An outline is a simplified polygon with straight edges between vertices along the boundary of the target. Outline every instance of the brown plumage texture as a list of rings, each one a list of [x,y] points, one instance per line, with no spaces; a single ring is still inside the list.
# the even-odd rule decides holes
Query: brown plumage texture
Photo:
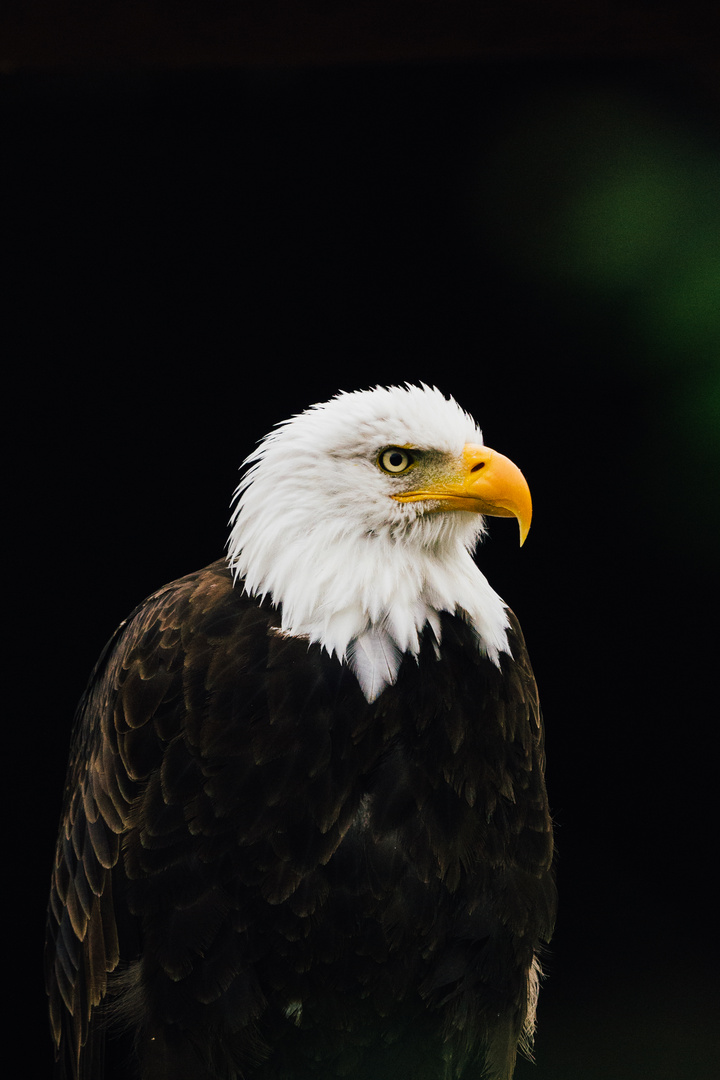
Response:
[[[349,669],[316,645],[281,635],[279,612],[246,596],[222,560],[165,587],[141,605],[117,631],[96,666],[78,711],[48,913],[47,984],[59,1074],[67,1080],[304,1080],[348,1077],[372,1080],[452,1080],[482,1076],[510,1078],[526,1014],[529,972],[555,921],[551,824],[545,788],[543,734],[536,685],[515,617],[501,670],[481,656],[471,628],[459,617],[443,614],[440,658],[427,627],[419,658],[405,657],[397,681],[369,705]]]

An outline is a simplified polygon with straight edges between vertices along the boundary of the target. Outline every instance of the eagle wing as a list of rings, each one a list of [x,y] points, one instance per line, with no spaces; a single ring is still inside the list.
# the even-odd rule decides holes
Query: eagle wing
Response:
[[[60,829],[52,876],[46,935],[46,986],[49,997],[51,1029],[60,1063],[60,1075],[79,1080],[103,1077],[104,1029],[98,1022],[97,1011],[106,998],[109,974],[117,969],[120,955],[115,904],[122,839],[130,832],[143,802],[151,795],[151,773],[162,760],[159,741],[177,715],[183,694],[181,630],[195,582],[191,579],[151,597],[120,625],[104,649],[92,673],[76,714]],[[130,919],[123,928],[130,939],[135,929]],[[139,945],[128,940],[130,950]]]

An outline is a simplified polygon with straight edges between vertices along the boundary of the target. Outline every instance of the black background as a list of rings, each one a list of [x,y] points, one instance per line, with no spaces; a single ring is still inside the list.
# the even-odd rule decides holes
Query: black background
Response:
[[[221,555],[238,464],[273,423],[340,390],[420,380],[438,385],[477,417],[488,443],[515,459],[528,477],[537,510],[527,545],[519,551],[513,523],[495,519],[478,561],[523,624],[543,697],[548,736],[548,780],[557,829],[560,916],[541,1004],[536,1067],[520,1064],[517,1077],[541,1080],[710,1080],[717,1068],[716,895],[717,706],[715,669],[717,447],[692,440],[693,414],[675,408],[692,367],[692,347],[676,366],[658,363],[630,317],[632,290],[579,288],[571,274],[545,274],[541,248],[552,244],[552,212],[570,192],[566,143],[539,138],[540,153],[508,152],[508,139],[546,104],[556,116],[588,94],[610,95],[652,122],[693,130],[708,161],[717,156],[718,106],[687,72],[652,63],[462,62],[276,70],[14,76],[5,86],[3,109],[6,244],[6,490],[14,500],[4,529],[14,549],[5,567],[12,602],[4,620],[14,654],[6,654],[5,864],[6,932],[21,958],[10,961],[29,1076],[50,1075],[41,970],[44,907],[73,711],[98,652],[116,625],[149,591]]]

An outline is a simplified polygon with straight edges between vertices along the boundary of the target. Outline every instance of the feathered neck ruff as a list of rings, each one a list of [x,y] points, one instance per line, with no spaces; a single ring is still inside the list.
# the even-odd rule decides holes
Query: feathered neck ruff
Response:
[[[438,445],[460,451],[464,442],[479,439],[478,428],[455,402],[426,387],[402,387],[340,395],[323,406],[315,406],[272,431],[245,464],[248,468],[236,492],[227,557],[234,576],[251,596],[268,597],[281,608],[282,632],[317,643],[351,667],[369,703],[396,679],[404,653],[418,657],[423,630],[433,633],[437,656],[441,645],[440,612],[463,616],[476,632],[479,648],[496,664],[501,652],[508,652],[506,607],[475,564],[471,554],[484,528],[482,517],[462,511],[426,514],[416,505],[399,504],[387,495],[386,479],[377,468],[377,451],[386,445]]]

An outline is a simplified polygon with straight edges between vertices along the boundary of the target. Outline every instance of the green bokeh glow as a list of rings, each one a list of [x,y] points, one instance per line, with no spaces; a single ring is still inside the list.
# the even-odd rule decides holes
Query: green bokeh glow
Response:
[[[708,481],[720,474],[720,148],[715,135],[662,101],[619,90],[602,89],[540,99],[509,130],[497,158],[494,198],[499,210],[499,240],[506,260],[543,290],[549,304],[598,314],[617,328],[617,344],[601,361],[643,384],[648,420],[644,445],[636,447],[635,468],[649,479],[644,489],[648,514],[662,516],[669,508],[660,486],[683,492],[695,535],[703,548],[720,523],[719,499],[707,499]],[[650,464],[659,460],[667,462],[661,476]],[[666,445],[674,446],[673,454],[662,454]]]

